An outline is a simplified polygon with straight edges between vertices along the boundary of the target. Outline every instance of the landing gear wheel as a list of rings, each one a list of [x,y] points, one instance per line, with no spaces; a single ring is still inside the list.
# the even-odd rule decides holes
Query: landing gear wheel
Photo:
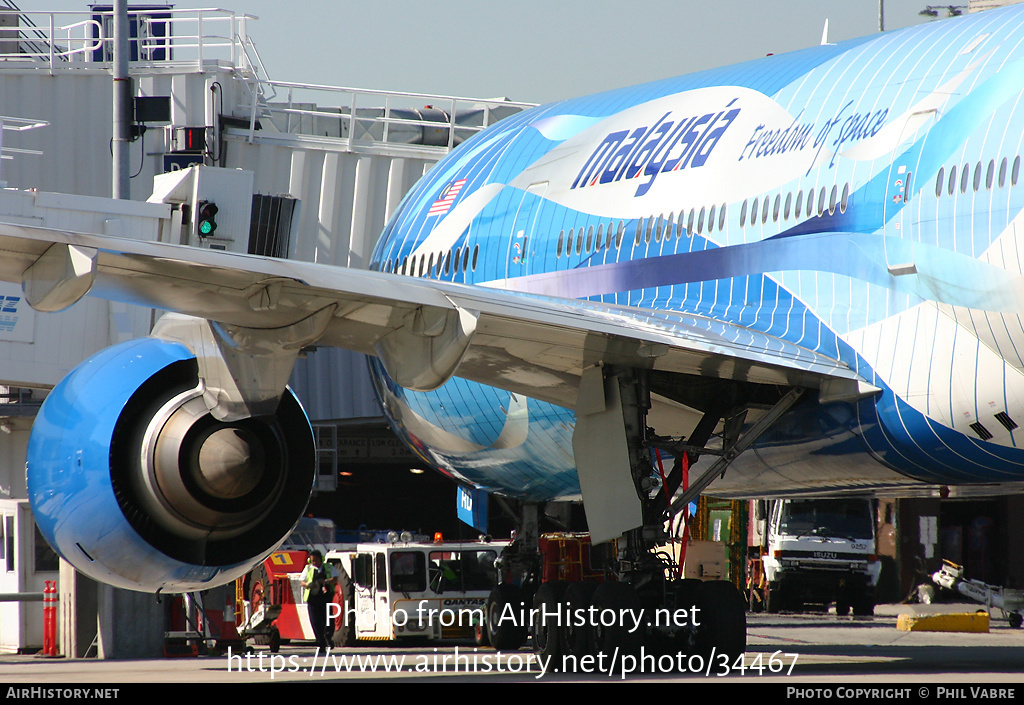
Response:
[[[516,650],[524,644],[527,636],[527,627],[522,617],[525,606],[521,589],[514,584],[500,584],[492,590],[487,602],[487,625],[489,643],[497,650]]]
[[[593,641],[589,621],[586,617],[587,612],[590,608],[597,583],[589,582],[573,582],[568,585],[563,596],[563,602],[566,608],[566,618],[561,630],[563,652],[572,655],[578,659],[591,654],[591,648]],[[583,619],[573,619],[577,614]]]
[[[275,654],[279,652],[282,642],[280,633],[276,627],[271,629],[268,640],[269,648],[270,652]]]
[[[666,587],[667,606],[672,607],[673,618],[667,620],[679,626],[673,630],[654,630],[649,636],[648,649],[654,653],[668,654],[693,653],[695,648],[694,638],[695,632],[691,625],[693,620],[700,621],[699,613],[693,612],[697,605],[698,595],[702,581],[695,579],[678,579],[670,582]],[[685,622],[676,622],[679,617],[683,618]]]
[[[1012,612],[1007,615],[1009,624],[1010,627],[1016,629],[1021,627],[1024,622],[1024,617],[1020,613]]]
[[[594,640],[594,653],[603,653],[611,655],[617,650],[621,653],[632,654],[638,653],[644,642],[646,631],[646,624],[639,598],[631,584],[619,582],[606,582],[600,584],[595,590],[592,601],[595,615],[614,615],[610,625],[598,618],[592,628]]]
[[[710,581],[700,584],[697,596],[698,617],[700,624],[697,633],[697,649],[702,655],[719,654],[725,654],[731,664],[734,659],[743,655],[746,649],[746,604],[741,594],[729,581]]]
[[[532,628],[533,648],[536,653],[548,659],[553,657],[557,661],[561,655],[563,650],[562,642],[559,636],[562,612],[559,607],[563,601],[563,597],[568,585],[567,581],[551,581],[542,584],[538,589],[534,597],[533,604],[535,615]]]
[[[352,581],[343,567],[337,566],[338,578],[332,602],[338,605],[338,612],[339,616],[334,619],[334,629],[330,639],[334,646],[339,647],[354,646],[356,641],[355,614],[351,611],[353,604],[352,600],[353,588]]]

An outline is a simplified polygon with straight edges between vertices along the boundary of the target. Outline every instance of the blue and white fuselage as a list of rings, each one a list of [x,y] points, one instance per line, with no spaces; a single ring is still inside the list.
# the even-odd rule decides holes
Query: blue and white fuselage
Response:
[[[1024,9],[1007,8],[540,107],[505,119],[452,152],[409,193],[383,233],[372,259],[373,270],[639,310],[688,314],[728,323],[839,360],[881,392],[856,399],[805,402],[788,415],[715,486],[718,494],[771,493],[978,484],[1012,489],[1024,480],[1024,453],[1018,426],[1024,418],[1024,289],[1020,226],[1024,195],[1020,172],[1024,118]],[[375,361],[379,390],[397,431],[429,461],[467,482],[527,499],[576,499],[579,489],[572,449],[573,410],[455,377],[431,392],[412,392],[392,383]],[[688,428],[657,428],[659,434],[686,435]]]
[[[1024,491],[1024,321],[1024,182],[1024,7],[1016,6],[531,109],[501,121],[454,150],[406,195],[376,246],[370,271],[0,221],[0,280],[21,284],[32,307],[61,311],[88,294],[168,311],[148,338],[122,343],[81,362],[49,395],[35,421],[26,459],[28,491],[41,532],[63,557],[94,579],[137,590],[191,591],[232,580],[271,553],[303,513],[317,470],[309,420],[285,384],[300,350],[312,345],[342,347],[373,356],[374,377],[395,430],[429,463],[468,484],[531,501],[584,499],[592,538],[599,541],[660,524],[664,511],[702,490],[724,497],[806,494],[992,494]],[[656,450],[678,459],[658,491]],[[683,452],[702,461],[682,496]],[[728,614],[734,595],[706,595]]]

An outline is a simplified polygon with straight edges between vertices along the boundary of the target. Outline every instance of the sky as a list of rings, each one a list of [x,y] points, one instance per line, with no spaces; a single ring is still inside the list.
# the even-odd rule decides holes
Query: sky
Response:
[[[787,0],[772,3],[761,0],[616,0],[430,0],[241,0],[220,7],[260,17],[248,29],[271,80],[482,98],[504,97],[523,102],[549,102],[818,45],[827,17],[831,42],[878,32],[878,0]],[[894,29],[927,21],[918,14],[927,4],[916,0],[885,0],[886,29]],[[16,0],[23,11],[85,10],[86,2],[66,0],[43,2]],[[204,5],[175,3],[176,10]]]

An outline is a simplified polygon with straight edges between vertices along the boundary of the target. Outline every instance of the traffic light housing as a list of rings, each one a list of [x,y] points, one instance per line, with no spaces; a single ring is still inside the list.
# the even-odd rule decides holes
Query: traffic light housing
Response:
[[[201,201],[197,204],[195,221],[196,233],[200,238],[210,237],[213,236],[217,228],[217,223],[215,218],[219,210],[215,203],[207,201]]]

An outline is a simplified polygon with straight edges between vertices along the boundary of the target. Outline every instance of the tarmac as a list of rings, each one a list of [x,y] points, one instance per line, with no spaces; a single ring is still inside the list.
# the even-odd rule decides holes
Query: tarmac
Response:
[[[28,655],[0,655],[0,682],[7,697],[56,697],[64,699],[120,698],[153,683],[250,684],[273,683],[328,683],[343,680],[402,682],[424,681],[433,682],[659,682],[775,684],[785,697],[794,694],[793,686],[830,689],[832,699],[844,697],[841,688],[850,688],[847,699],[868,691],[856,684],[872,684],[874,696],[891,699],[906,691],[916,699],[984,697],[968,688],[992,688],[989,699],[1024,699],[1024,629],[1012,629],[997,609],[993,611],[989,632],[979,633],[911,631],[897,629],[898,616],[973,613],[982,607],[976,604],[938,604],[930,605],[879,605],[873,617],[839,617],[833,612],[812,613],[748,614],[747,652],[742,662],[675,655],[642,654],[631,662],[621,655],[615,664],[581,663],[564,673],[551,662],[544,664],[527,646],[516,652],[500,653],[471,644],[410,646],[379,643],[324,652],[303,644],[284,645],[277,655],[260,646],[247,653],[221,654],[187,658],[120,660],[45,658]]]

